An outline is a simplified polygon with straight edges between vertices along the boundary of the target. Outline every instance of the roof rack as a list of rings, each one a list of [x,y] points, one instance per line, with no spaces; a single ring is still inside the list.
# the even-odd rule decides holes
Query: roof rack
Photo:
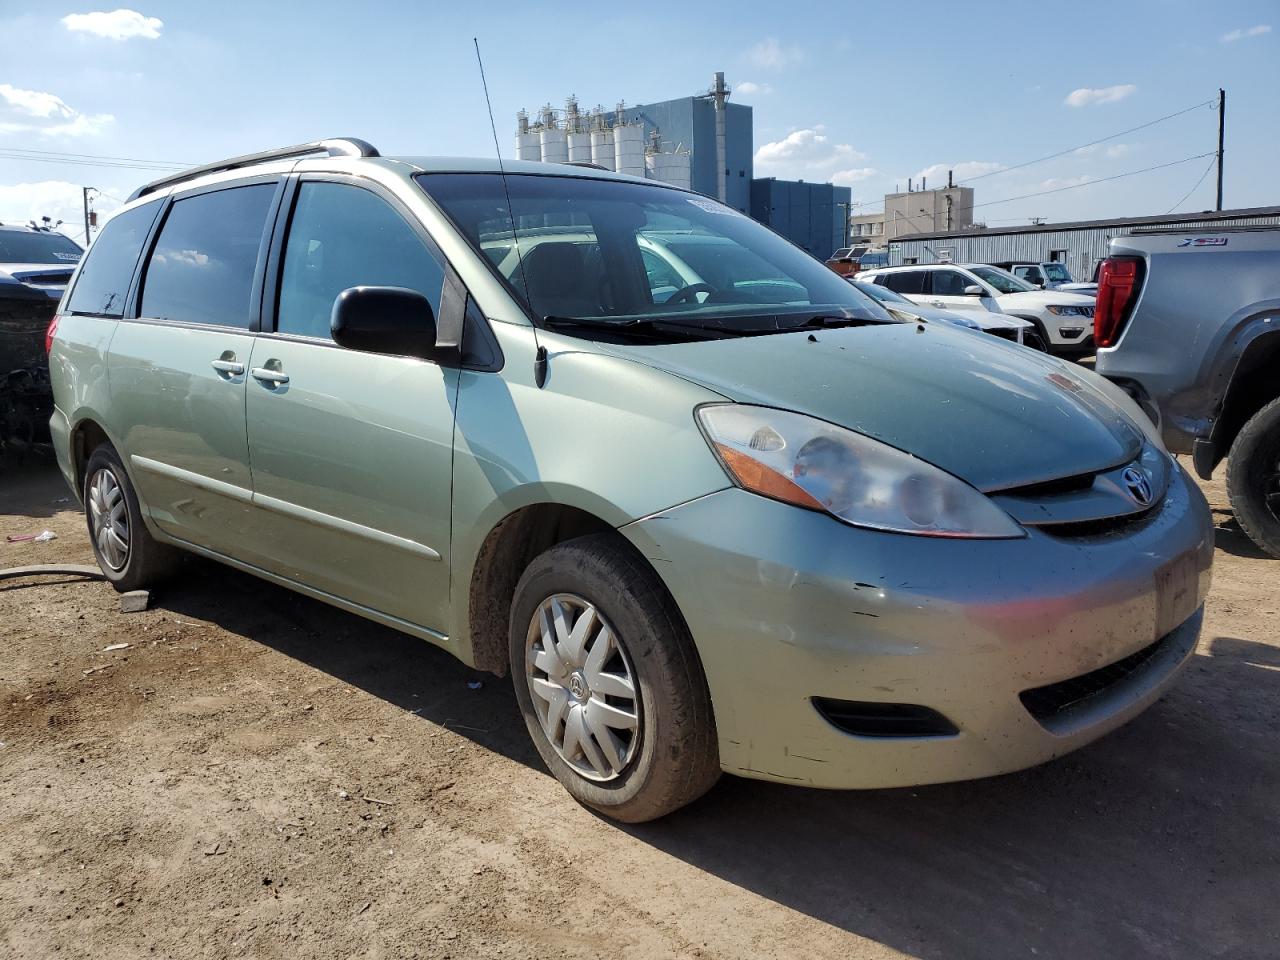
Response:
[[[332,138],[324,140],[290,146],[249,154],[191,168],[176,174],[150,182],[134,191],[128,198],[130,202],[163,188],[187,181],[207,174],[232,170],[272,161],[323,153],[330,157],[380,157],[378,150],[366,141],[356,138]]]

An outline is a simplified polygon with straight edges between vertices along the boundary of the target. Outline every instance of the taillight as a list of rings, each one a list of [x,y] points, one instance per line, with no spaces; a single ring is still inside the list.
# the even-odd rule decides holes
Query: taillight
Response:
[[[1094,338],[1096,347],[1111,347],[1116,343],[1136,299],[1140,278],[1142,261],[1138,258],[1122,257],[1110,257],[1102,263],[1094,317]]]
[[[45,343],[46,355],[50,354],[60,318],[56,313],[48,325],[45,336]]]

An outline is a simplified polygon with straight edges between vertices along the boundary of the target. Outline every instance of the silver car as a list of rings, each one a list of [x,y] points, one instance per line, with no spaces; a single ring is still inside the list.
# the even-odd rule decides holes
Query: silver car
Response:
[[[1011,315],[989,311],[968,311],[964,313],[921,305],[882,285],[847,278],[858,290],[871,297],[894,313],[931,322],[947,323],[955,326],[982,332],[1018,343],[1043,352],[1047,347],[1031,322]]]

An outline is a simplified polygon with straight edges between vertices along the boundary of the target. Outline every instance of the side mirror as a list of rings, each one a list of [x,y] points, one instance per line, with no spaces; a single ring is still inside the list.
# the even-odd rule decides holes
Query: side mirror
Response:
[[[439,360],[450,351],[445,347],[437,346],[437,330],[433,310],[427,298],[418,291],[397,287],[362,286],[349,288],[341,292],[335,300],[331,315],[331,332],[334,342],[346,348],[363,352],[408,356],[431,360]]]
[[[975,284],[966,286],[963,291],[965,296],[981,297],[986,296],[986,291],[980,286]]]

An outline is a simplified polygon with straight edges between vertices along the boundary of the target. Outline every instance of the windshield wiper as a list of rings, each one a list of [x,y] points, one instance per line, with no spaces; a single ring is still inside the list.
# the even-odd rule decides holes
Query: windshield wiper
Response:
[[[713,336],[747,336],[761,331],[754,329],[741,329],[696,323],[687,323],[659,318],[632,318],[617,320],[589,317],[580,318],[550,315],[543,318],[543,323],[548,327],[554,329],[588,328],[598,330],[614,330],[624,334],[641,332],[651,335],[660,335],[663,327]]]

